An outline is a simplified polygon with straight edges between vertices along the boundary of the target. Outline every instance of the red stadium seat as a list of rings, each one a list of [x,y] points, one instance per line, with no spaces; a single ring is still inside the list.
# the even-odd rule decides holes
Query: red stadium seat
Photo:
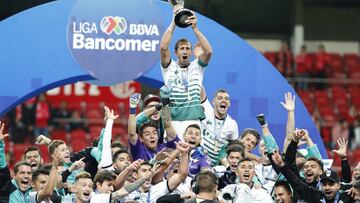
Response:
[[[29,144],[14,144],[13,150],[12,153],[12,158],[15,163],[20,161],[23,160],[23,156],[25,151],[29,146]]]
[[[69,143],[71,143],[70,147],[71,146],[73,152],[77,152],[89,146],[89,143],[85,140],[87,139],[81,139],[83,140],[75,139],[77,140],[73,140]]]
[[[335,122],[336,120],[336,116],[334,111],[333,108],[332,108],[328,106],[324,106],[320,108],[319,109],[320,114],[325,121],[330,122]]]
[[[48,147],[44,145],[39,145],[41,146],[37,146],[41,152],[41,154],[44,160],[44,163],[50,163],[52,159],[51,158],[51,157],[48,151]]]
[[[67,134],[65,130],[57,129],[55,130],[51,133],[51,139],[53,139],[62,140],[66,142],[67,140]]]
[[[355,65],[360,64],[360,56],[357,54],[344,54],[344,61],[347,66]]]
[[[87,141],[88,140],[87,137],[86,132],[84,130],[78,129],[76,130],[75,130],[71,132],[70,133],[70,137],[71,141],[78,140],[83,140]]]
[[[270,62],[271,63],[272,63],[273,65],[277,63],[276,62],[277,53],[275,52],[268,51],[264,53],[264,55]]]
[[[99,125],[93,125],[89,127],[90,135],[90,141],[91,141],[95,138],[99,137],[100,135],[101,130],[103,127]]]

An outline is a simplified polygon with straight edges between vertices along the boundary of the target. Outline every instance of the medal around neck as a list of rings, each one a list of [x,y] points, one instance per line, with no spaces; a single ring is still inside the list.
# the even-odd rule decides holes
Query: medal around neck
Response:
[[[173,7],[178,6],[182,7],[175,12],[175,16],[174,21],[177,26],[181,28],[185,28],[191,25],[192,24],[186,23],[186,20],[191,16],[193,16],[193,14],[191,10],[184,8],[184,0],[170,0],[170,3]]]

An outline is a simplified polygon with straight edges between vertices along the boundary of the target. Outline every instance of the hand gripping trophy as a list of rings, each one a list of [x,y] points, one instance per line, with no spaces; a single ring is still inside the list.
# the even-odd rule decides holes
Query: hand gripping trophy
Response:
[[[191,25],[192,24],[186,23],[186,21],[189,17],[193,15],[193,13],[191,10],[184,8],[184,1],[186,0],[169,0],[170,3],[173,7],[174,12],[175,10],[175,17],[174,19],[175,23],[178,27],[185,28]]]

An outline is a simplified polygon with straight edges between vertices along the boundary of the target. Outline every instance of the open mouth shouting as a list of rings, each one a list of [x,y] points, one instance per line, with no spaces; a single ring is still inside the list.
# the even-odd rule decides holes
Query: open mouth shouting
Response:
[[[23,188],[27,188],[30,187],[30,180],[27,178],[23,178],[20,182],[20,186]]]
[[[191,147],[196,147],[196,141],[195,140],[191,140],[188,142]]]
[[[247,173],[247,172],[243,174],[243,179],[246,183],[247,182],[251,181],[250,174],[251,173]]]
[[[32,161],[34,162],[30,162],[30,164],[32,168],[36,168],[38,165],[36,161]]]
[[[219,107],[219,110],[224,113],[226,112],[227,108],[227,104],[224,102],[222,102]]]
[[[90,196],[91,192],[89,191],[84,191],[83,194],[83,196],[85,200],[89,200],[90,198]]]
[[[304,174],[307,182],[309,183],[313,181],[314,179],[314,173],[310,171],[309,171]]]
[[[231,166],[230,167],[231,171],[235,172],[237,168],[237,164],[233,163],[229,165]]]

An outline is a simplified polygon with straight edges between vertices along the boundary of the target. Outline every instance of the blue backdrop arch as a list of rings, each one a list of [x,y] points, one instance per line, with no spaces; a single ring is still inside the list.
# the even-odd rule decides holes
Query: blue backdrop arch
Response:
[[[69,16],[76,1],[60,0],[35,7],[13,16],[0,22],[0,28],[2,35],[0,39],[1,48],[0,67],[0,73],[3,77],[0,81],[0,116],[2,116],[13,107],[31,97],[51,88],[81,80],[94,80],[73,58],[67,46],[66,31]],[[294,90],[272,65],[257,51],[248,44],[244,40],[212,20],[198,14],[198,26],[210,42],[214,51],[211,61],[205,73],[204,84],[209,97],[219,88],[225,88],[230,92],[231,98],[230,115],[237,120],[240,131],[248,127],[260,129],[255,117],[258,113],[265,113],[271,130],[281,146],[285,135],[285,129],[287,114],[279,102],[284,100],[284,93],[288,91],[295,94]],[[297,127],[308,129],[312,137],[317,144],[323,157],[327,157],[321,137],[305,107],[297,96],[295,114]],[[163,83],[158,61],[150,70],[136,79],[136,80],[154,87],[160,87]],[[159,26],[163,31],[171,20],[171,7],[166,3],[158,1],[150,1],[152,5],[159,8],[164,22]],[[194,43],[196,39],[190,28],[184,29],[176,28],[171,46],[173,50],[175,40],[186,37]],[[124,81],[136,78],[124,78]],[[128,71],[125,67],[121,67],[124,71]]]

